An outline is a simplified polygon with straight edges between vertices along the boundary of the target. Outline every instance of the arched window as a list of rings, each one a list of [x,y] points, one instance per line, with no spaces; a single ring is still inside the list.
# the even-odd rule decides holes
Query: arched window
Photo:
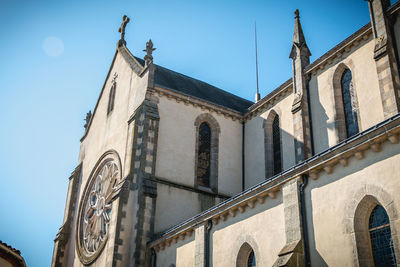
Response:
[[[241,246],[238,251],[238,253],[236,257],[236,267],[252,267],[256,266],[256,254],[254,251],[258,252],[258,248],[254,247],[255,243],[251,242],[253,243],[253,248],[250,244],[246,242],[241,245]],[[230,265],[234,266],[234,263]]]
[[[280,132],[279,119],[279,115],[276,115],[273,121],[272,127],[273,147],[273,154],[274,170],[273,174],[275,175],[281,172],[282,170],[281,151],[281,141]]]
[[[207,122],[200,123],[199,130],[198,146],[197,157],[197,184],[206,187],[210,187],[210,172],[211,150],[211,128]]]
[[[264,129],[265,151],[265,173],[266,179],[281,172],[282,170],[282,161],[281,142],[281,138],[279,116],[274,110],[271,110],[267,118],[264,122],[264,126],[265,130]]]
[[[115,94],[116,88],[116,83],[114,82],[111,87],[109,95],[109,99],[108,103],[107,114],[110,114],[113,109],[114,105]]]
[[[218,159],[220,127],[217,120],[209,113],[204,113],[195,118],[194,124],[196,133],[195,138],[196,138],[195,155],[194,178],[194,186],[197,188],[208,191],[210,190],[216,193],[218,192]]]
[[[248,257],[247,263],[247,267],[255,267],[256,265],[256,261],[255,257],[254,252],[252,249]]]
[[[380,267],[397,266],[396,261],[393,244],[393,241],[391,237],[391,231],[390,227],[389,218],[385,210],[381,205],[377,205],[371,213],[369,220],[369,232],[371,243],[372,251],[374,262],[376,267]]]
[[[343,103],[344,113],[346,128],[347,137],[351,137],[359,132],[358,120],[357,111],[358,107],[355,95],[355,91],[353,86],[352,75],[350,69],[345,69],[342,75],[341,80],[342,97]]]

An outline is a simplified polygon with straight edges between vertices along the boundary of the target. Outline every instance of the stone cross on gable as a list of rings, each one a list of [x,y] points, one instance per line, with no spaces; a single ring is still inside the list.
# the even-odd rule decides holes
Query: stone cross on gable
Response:
[[[153,44],[151,40],[151,38],[146,44],[146,49],[142,50],[147,53],[146,54],[144,58],[146,66],[147,64],[148,66],[151,62],[152,64],[153,59],[152,52],[157,49],[155,48],[153,48]]]
[[[130,19],[125,14],[123,17],[123,20],[120,27],[118,31],[119,32],[121,33],[120,38],[119,45],[124,44],[126,44],[126,42],[124,38],[125,38],[125,29],[128,22],[129,24]]]

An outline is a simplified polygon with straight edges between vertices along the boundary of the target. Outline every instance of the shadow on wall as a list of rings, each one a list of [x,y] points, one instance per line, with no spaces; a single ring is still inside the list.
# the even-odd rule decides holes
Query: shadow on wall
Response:
[[[366,153],[365,158],[361,161],[356,159],[352,159],[347,167],[343,167],[337,164],[332,174],[324,174],[320,176],[318,180],[309,180],[309,184],[305,189],[305,197],[309,242],[311,261],[315,266],[327,266],[335,264],[331,262],[327,263],[324,259],[324,251],[329,250],[329,246],[333,248],[341,245],[346,246],[347,243],[335,244],[326,242],[328,236],[326,224],[331,222],[330,218],[337,218],[342,221],[338,224],[344,228],[345,212],[345,208],[352,203],[353,199],[351,198],[353,190],[357,190],[358,186],[342,188],[338,186],[329,188],[329,191],[326,190],[327,187],[344,178],[361,171],[366,168],[398,154],[398,149],[394,148],[388,153],[377,153],[370,151]],[[339,235],[344,235],[344,229],[335,229]],[[348,247],[349,255],[352,254],[354,247]],[[352,177],[355,179],[354,184],[359,185],[358,177]],[[350,236],[344,236],[343,241],[348,241],[347,238],[354,238]],[[345,255],[337,255],[337,257],[345,257]],[[331,202],[336,200],[336,206]],[[353,265],[353,258],[349,264]],[[313,225],[315,221],[319,225]],[[326,209],[327,205],[331,208]],[[325,190],[319,192],[320,189]],[[322,197],[325,201],[321,201]],[[326,203],[330,201],[330,205]],[[320,220],[324,217],[324,221]]]
[[[281,192],[278,192],[275,199],[268,198],[263,204],[257,204],[253,209],[249,209],[242,213],[237,210],[235,218],[230,216],[226,221],[220,221],[217,225],[213,225],[210,234],[210,266],[218,266],[222,264],[216,261],[222,256],[224,263],[230,263],[225,266],[237,266],[236,263],[240,249],[246,242],[250,244],[258,260],[265,258],[265,250],[263,250],[263,242],[265,244],[262,240],[269,240],[270,244],[276,242],[270,238],[267,230],[263,236],[258,233],[250,230],[254,228],[249,225],[244,227],[239,225],[240,223],[247,224],[246,220],[254,216],[267,216],[260,213],[276,208],[278,206],[283,204],[283,200]],[[214,235],[217,234],[217,238],[221,237],[225,239],[219,240],[218,245],[214,247]],[[281,249],[281,247],[276,247],[278,253]],[[268,225],[266,221],[262,220],[266,226]],[[258,220],[253,220],[253,223],[257,223]],[[274,257],[279,258],[277,253]],[[265,226],[261,231],[267,229]],[[233,228],[235,224],[237,228]],[[249,231],[242,231],[245,229]]]
[[[314,154],[317,154],[329,148],[329,140],[328,131],[335,131],[335,125],[334,121],[329,122],[329,118],[324,107],[323,106],[320,101],[319,89],[317,77],[312,77],[314,78],[310,80],[309,85],[310,105],[312,120],[313,125],[312,126],[313,136]]]

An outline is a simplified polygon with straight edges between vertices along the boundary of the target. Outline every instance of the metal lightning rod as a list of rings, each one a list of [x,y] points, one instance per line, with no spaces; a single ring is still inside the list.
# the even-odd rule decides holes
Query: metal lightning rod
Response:
[[[258,76],[258,62],[257,45],[257,35],[256,24],[256,20],[255,23],[255,46],[256,62],[256,76],[257,88],[257,92],[255,96],[255,102],[258,102],[260,99],[259,89]]]

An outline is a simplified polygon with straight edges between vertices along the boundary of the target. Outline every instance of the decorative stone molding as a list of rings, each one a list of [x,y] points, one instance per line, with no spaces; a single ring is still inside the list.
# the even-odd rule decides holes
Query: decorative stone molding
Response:
[[[292,79],[290,79],[284,83],[262,99],[250,107],[248,112],[244,114],[243,122],[244,121],[245,122],[259,115],[269,109],[273,108],[275,103],[286,97],[291,94],[292,94]]]
[[[400,130],[400,114],[381,123],[380,125],[360,133],[350,140],[337,145],[337,146],[319,154],[319,155],[297,165],[290,169],[283,172],[278,176],[268,180],[233,197],[192,218],[160,235],[159,238],[148,243],[149,248],[155,247],[167,239],[172,238],[189,229],[199,224],[211,219],[215,224],[224,222],[230,217],[229,210],[236,207],[238,212],[243,213],[252,209],[246,209],[250,200],[259,205],[265,203],[265,201],[258,201],[258,199],[269,197],[272,199],[276,197],[276,193],[281,190],[284,184],[304,174],[309,174],[313,180],[318,179],[320,173],[325,171],[323,167],[327,165],[331,166],[333,174],[335,165],[340,164],[340,160],[344,159],[348,160],[352,157],[357,157],[357,155],[364,155],[365,151],[371,149],[371,144],[378,143],[382,144],[390,139],[395,140],[399,138]],[[288,250],[295,251],[301,248],[298,243],[289,244]]]
[[[211,132],[211,140],[210,163],[210,175],[209,180],[210,188],[214,193],[218,193],[218,169],[219,147],[219,135],[221,131],[218,121],[209,113],[203,113],[196,118],[194,122],[195,130],[195,141],[196,139],[195,148],[195,155],[194,182],[195,188],[199,187],[197,179],[198,156],[199,136],[199,128],[202,123],[205,122],[210,126]]]
[[[77,251],[80,261],[84,264],[90,264],[96,260],[104,248],[110,235],[109,231],[104,232],[99,229],[108,229],[113,213],[117,212],[114,207],[113,202],[119,195],[124,181],[122,177],[122,166],[120,158],[118,154],[115,150],[109,150],[102,155],[97,162],[91,172],[83,191],[82,197],[80,201],[75,242]],[[96,188],[101,188],[104,190],[93,190]],[[101,228],[95,227],[101,224]],[[92,213],[88,212],[92,209]]]
[[[71,174],[69,178],[69,184],[68,189],[67,202],[64,217],[64,221],[57,234],[54,241],[54,247],[52,263],[52,267],[58,266],[62,265],[62,263],[66,248],[66,245],[69,240],[69,237],[71,233],[72,222],[75,218],[75,213],[77,202],[79,186],[81,178],[82,168],[82,163],[80,163]]]
[[[364,44],[367,40],[371,38],[372,31],[370,23],[368,23],[356,32],[344,40],[326,53],[309,65],[305,70],[307,74],[311,73],[313,76],[317,74],[318,71],[324,71],[326,68],[331,67],[332,64],[335,64],[340,61],[351,52],[351,50],[360,46]]]
[[[341,79],[345,70],[348,69],[352,72],[353,80],[354,103],[357,111],[357,115],[358,127],[360,131],[362,130],[360,113],[359,112],[359,108],[357,94],[357,88],[354,77],[355,77],[355,67],[351,60],[347,60],[339,64],[336,68],[333,74],[332,81],[332,85],[334,98],[335,108],[334,112],[335,128],[337,140],[337,144],[347,138],[347,134],[345,114],[343,102],[342,89]]]
[[[255,239],[250,235],[246,234],[248,235],[241,235],[238,239],[234,241],[233,245],[232,256],[230,257],[231,261],[229,265],[230,266],[243,267],[247,267],[247,261],[250,254],[253,250],[257,265],[259,265],[262,261],[261,256],[262,258],[262,254]]]
[[[280,109],[276,108],[270,110],[268,115],[266,119],[263,121],[264,135],[264,143],[265,165],[265,179],[269,178],[273,176],[275,172],[274,167],[274,155],[273,144],[274,146],[273,139],[273,123],[276,116],[278,116],[280,126],[281,124],[281,118],[282,118]],[[280,134],[280,146],[282,149],[282,134]],[[283,161],[283,153],[281,153],[281,164]],[[280,130],[281,132],[281,127]]]
[[[399,207],[395,207],[395,203],[391,195],[385,191],[383,187],[371,184],[367,184],[358,188],[353,195],[352,201],[349,201],[345,211],[345,218],[343,222],[345,234],[351,235],[351,238],[353,245],[354,256],[353,261],[354,266],[373,266],[372,250],[370,246],[371,242],[369,237],[368,224],[369,217],[375,206],[380,205],[385,209],[389,217],[389,218],[394,249],[396,255],[400,255],[400,234],[398,230],[400,225],[400,219],[397,211]]]
[[[205,100],[199,99],[192,96],[186,95],[182,93],[179,93],[174,90],[170,89],[166,89],[158,86],[153,87],[155,88],[148,88],[148,93],[153,95],[157,95],[159,97],[166,97],[167,99],[176,101],[178,103],[182,103],[185,105],[190,105],[196,108],[200,108],[203,111],[210,112],[214,112],[215,114],[224,116],[224,118],[229,118],[235,121],[242,121],[243,117],[241,113],[237,111],[209,102]]]

